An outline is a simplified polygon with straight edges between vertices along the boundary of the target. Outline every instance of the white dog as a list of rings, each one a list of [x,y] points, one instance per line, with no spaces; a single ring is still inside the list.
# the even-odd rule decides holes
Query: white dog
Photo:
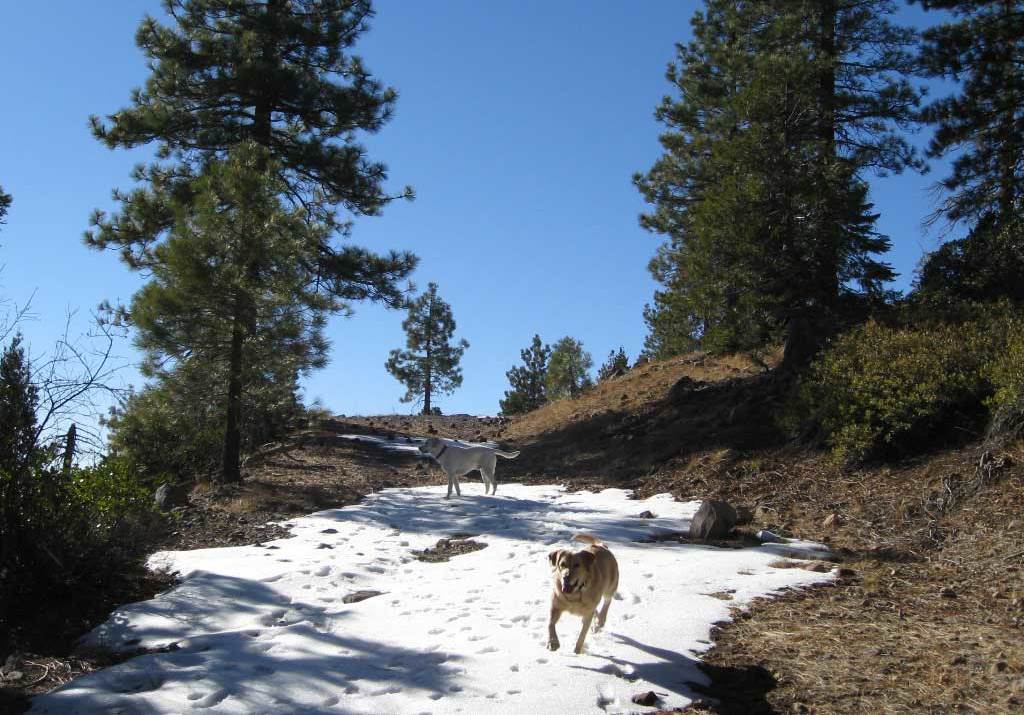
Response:
[[[519,451],[507,452],[480,446],[462,446],[436,438],[431,438],[419,447],[419,451],[431,455],[440,465],[448,477],[448,490],[446,498],[450,498],[453,486],[457,495],[461,496],[458,478],[474,470],[479,470],[485,485],[485,493],[496,493],[496,483],[495,476],[496,456],[511,459],[519,456]]]

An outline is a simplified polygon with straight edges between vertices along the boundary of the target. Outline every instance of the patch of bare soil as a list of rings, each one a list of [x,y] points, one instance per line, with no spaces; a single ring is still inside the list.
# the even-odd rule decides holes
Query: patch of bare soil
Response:
[[[778,454],[775,458],[711,455],[675,475],[661,475],[652,491],[671,483],[679,496],[692,496],[695,487],[707,489],[711,496],[749,502],[763,525],[790,535],[824,541],[844,555],[842,577],[835,583],[764,600],[715,632],[715,648],[708,654],[706,670],[715,683],[704,692],[722,702],[692,709],[700,713],[797,712],[834,713],[869,712],[1012,712],[1024,709],[1024,529],[1024,471],[1018,466],[1023,456],[1020,446],[994,455],[980,450],[952,450],[897,466],[846,474],[809,455]]]
[[[435,546],[421,551],[416,550],[412,552],[417,560],[434,563],[447,562],[451,557],[484,549],[487,544],[471,540],[471,535],[465,535],[439,539]]]

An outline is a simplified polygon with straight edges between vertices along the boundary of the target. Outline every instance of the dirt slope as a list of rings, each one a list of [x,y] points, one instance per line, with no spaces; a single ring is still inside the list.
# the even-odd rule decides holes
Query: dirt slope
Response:
[[[465,415],[344,417],[327,420],[246,465],[244,485],[229,490],[198,486],[154,548],[183,548],[256,542],[275,536],[262,525],[268,520],[350,503],[379,488],[444,483],[440,469],[410,455],[395,454],[339,438],[342,433],[364,433],[396,437],[434,434],[473,441],[492,440],[522,451],[519,459],[500,462],[498,480],[566,483],[571,487],[628,486],[642,496],[667,491],[683,499],[719,497],[750,507],[756,516],[748,531],[762,528],[827,542],[843,554],[844,577],[834,585],[765,602],[720,630],[708,661],[719,705],[695,712],[750,713],[773,712],[967,712],[992,713],[1020,711],[1024,696],[1024,449],[1018,444],[987,452],[978,444],[959,444],[897,464],[856,471],[838,470],[821,454],[792,447],[772,418],[786,386],[771,370],[777,355],[759,364],[743,357],[715,358],[696,354],[641,366],[601,384],[580,399],[558,402],[513,420]],[[8,694],[39,691],[103,663],[106,656],[71,657],[71,632],[33,650],[30,642],[12,665],[23,677],[3,682]]]

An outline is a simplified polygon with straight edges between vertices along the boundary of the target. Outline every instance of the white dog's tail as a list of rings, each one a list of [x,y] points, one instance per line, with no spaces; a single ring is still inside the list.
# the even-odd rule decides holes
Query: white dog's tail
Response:
[[[506,452],[501,450],[495,449],[494,452],[498,455],[504,458],[509,459],[513,459],[517,457],[520,453],[520,451]]]

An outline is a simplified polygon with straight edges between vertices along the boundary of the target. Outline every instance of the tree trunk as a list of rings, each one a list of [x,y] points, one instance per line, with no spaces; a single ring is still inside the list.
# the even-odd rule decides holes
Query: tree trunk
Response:
[[[822,143],[821,167],[825,170],[826,187],[821,204],[820,231],[815,281],[817,285],[817,318],[823,318],[837,308],[839,288],[839,265],[840,219],[836,204],[836,192],[846,190],[845,177],[838,173],[838,157],[836,151],[836,77],[837,53],[836,40],[837,8],[836,0],[821,0],[820,7],[818,45],[816,54],[820,67],[817,108],[819,113],[818,121],[819,138]]]
[[[229,358],[225,440],[222,470],[222,483],[238,483],[242,482],[241,469],[241,420],[244,325],[242,311],[242,296],[240,288],[235,298]],[[272,139],[272,108],[265,97],[258,97],[253,108],[253,139],[269,151]],[[273,40],[274,32],[268,31],[264,36],[268,38],[261,49],[264,62],[270,67],[276,60],[277,48]],[[265,18],[269,31],[276,27],[279,0],[268,0]],[[252,258],[245,273],[253,279],[256,268]],[[264,80],[269,81],[267,72]]]
[[[432,330],[434,323],[434,301],[431,300],[427,318],[425,348],[425,360],[424,367],[425,371],[424,392],[424,401],[423,414],[427,415],[431,414],[432,372]]]

